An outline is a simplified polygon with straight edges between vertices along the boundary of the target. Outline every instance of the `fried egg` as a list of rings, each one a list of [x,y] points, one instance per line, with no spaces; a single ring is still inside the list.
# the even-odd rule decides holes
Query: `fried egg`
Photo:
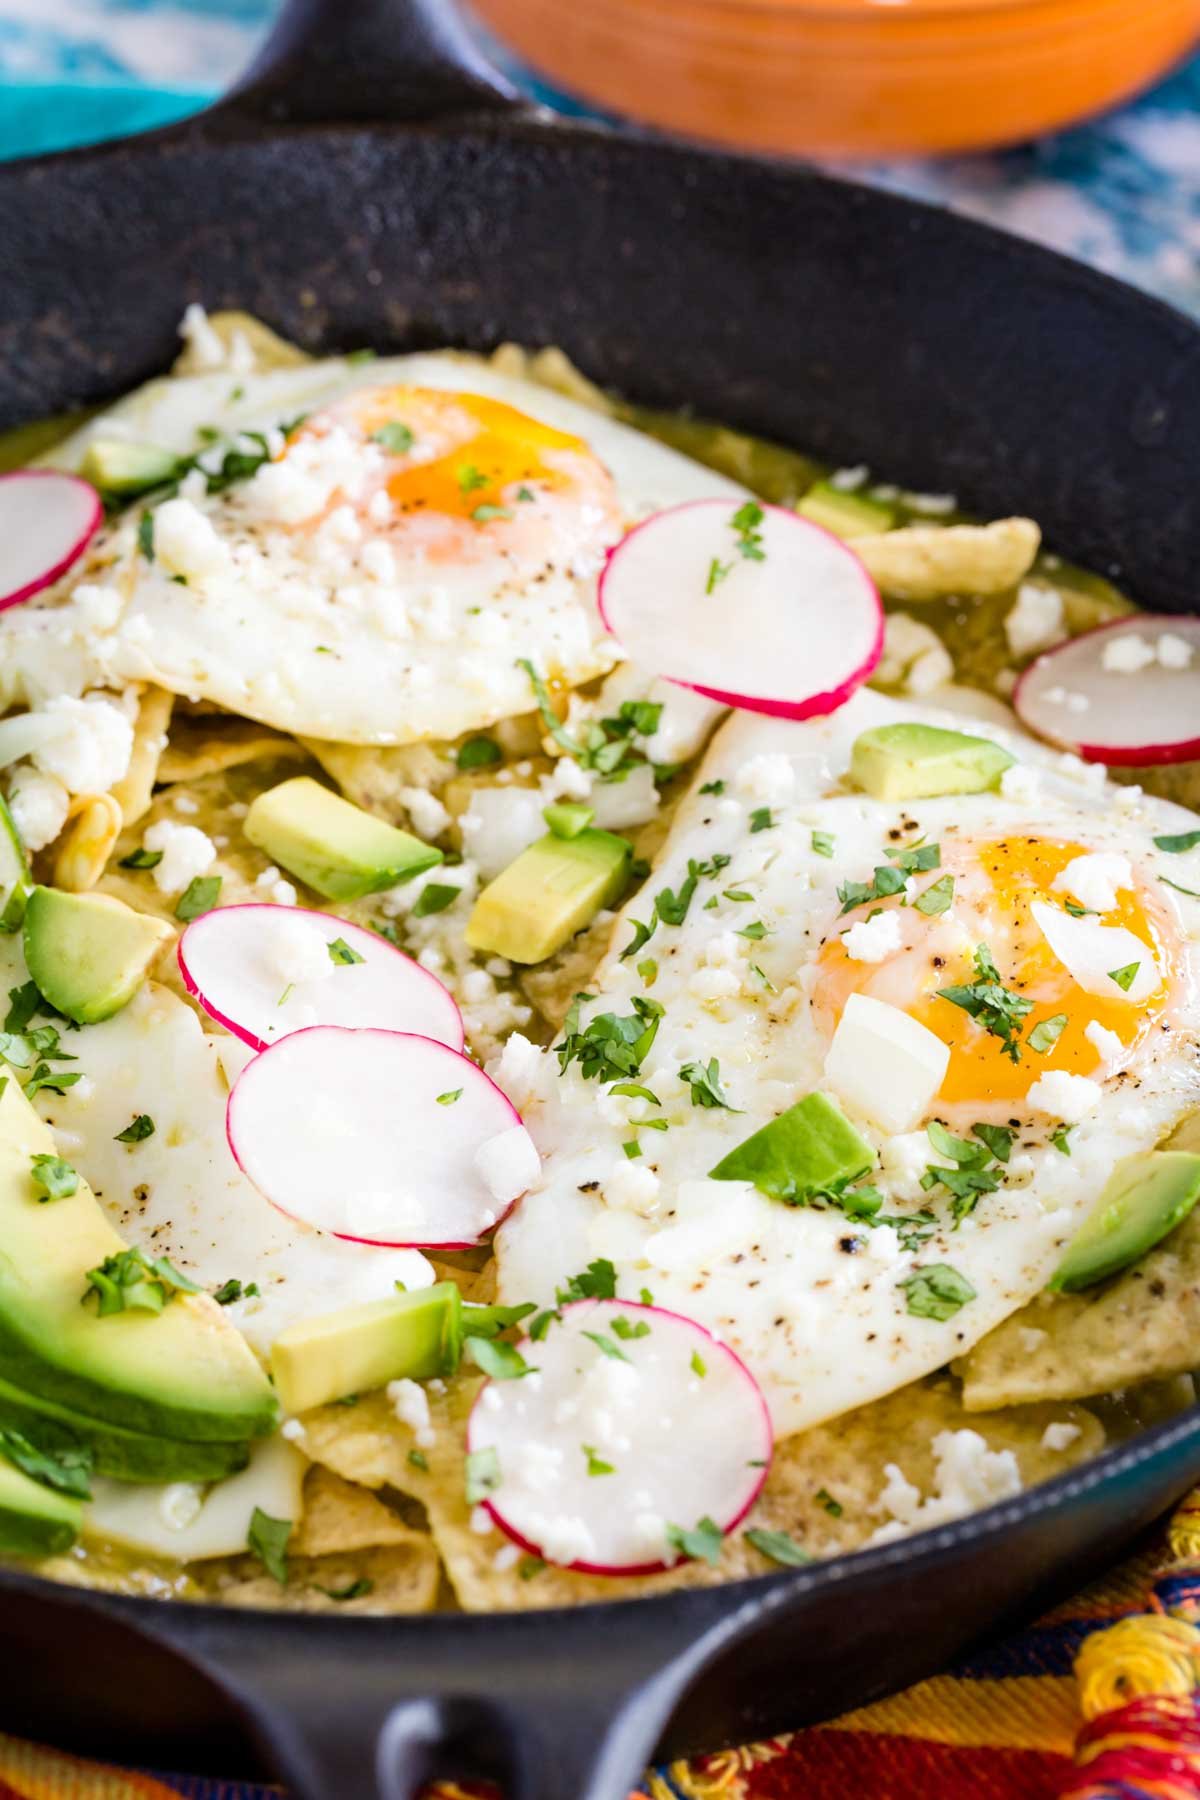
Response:
[[[743,1356],[765,1389],[778,1432],[794,1432],[869,1401],[948,1362],[1043,1288],[1118,1158],[1154,1146],[1200,1098],[1200,899],[1200,853],[1164,854],[1153,837],[1196,828],[1190,812],[1105,783],[1102,772],[1046,750],[1017,730],[978,725],[1019,757],[1001,792],[887,804],[852,790],[847,776],[853,739],[870,726],[911,718],[961,728],[961,719],[864,691],[832,718],[795,723],[735,714],[717,734],[647,885],[618,918],[611,950],[568,1026],[567,1050],[558,1055],[512,1040],[494,1071],[521,1108],[544,1159],[543,1179],[497,1234],[500,1298],[542,1304],[597,1257],[614,1262],[621,1296],[644,1290],[720,1334]],[[872,1222],[831,1205],[792,1206],[709,1172],[754,1132],[814,1090],[831,1095],[876,1154],[868,1180],[883,1197]],[[923,1101],[901,1127],[886,1121],[904,1087],[904,1049],[875,1071],[842,1035],[857,996],[880,1004],[900,1046],[914,1032],[934,1069]],[[635,1074],[585,1079],[581,1034],[596,1018],[630,1019],[626,1042],[641,1035],[637,1001],[663,1008]],[[931,1122],[982,1149],[981,1125],[1007,1147],[1007,1161],[983,1153],[991,1184],[961,1200],[937,1174],[958,1167],[928,1136]],[[913,1279],[932,1266],[952,1269],[972,1296],[939,1318],[910,1305]],[[693,886],[682,924],[655,922],[654,896],[667,892],[666,916],[678,917],[687,883]],[[988,982],[1010,997],[997,1011],[979,1003]]]
[[[348,744],[399,744],[460,734],[533,709],[527,661],[552,682],[571,688],[610,669],[620,655],[598,617],[595,583],[608,551],[633,521],[682,499],[743,492],[734,484],[608,416],[474,359],[431,353],[358,365],[338,360],[241,379],[209,375],[164,381],[115,411],[115,428],[181,453],[195,452],[200,431],[218,439],[174,495],[153,507],[146,525],[137,506],[98,541],[64,588],[0,618],[0,701],[9,706],[97,684],[145,679],[286,731]],[[250,459],[243,477],[208,491],[230,443]]]
[[[222,1059],[230,1058],[232,1075],[250,1055],[238,1041],[206,1034],[193,1010],[166,988],[149,982],[122,1011],[103,1023],[72,1030],[63,1046],[76,1060],[61,1066],[82,1078],[60,1094],[43,1089],[34,1104],[54,1132],[59,1153],[85,1178],[115,1229],[150,1254],[167,1256],[179,1271],[213,1293],[234,1279],[244,1292],[227,1310],[254,1348],[265,1355],[278,1332],[297,1320],[391,1295],[399,1282],[412,1289],[432,1284],[434,1268],[420,1252],[351,1244],[298,1224],[270,1205],[238,1170],[226,1138],[227,1081]],[[0,938],[0,977],[6,990],[28,980],[17,939]],[[150,1118],[155,1130],[139,1142],[122,1142],[119,1136],[139,1114]]]

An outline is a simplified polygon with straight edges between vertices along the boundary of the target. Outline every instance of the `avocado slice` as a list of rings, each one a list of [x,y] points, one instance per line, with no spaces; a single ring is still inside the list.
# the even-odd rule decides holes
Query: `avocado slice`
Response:
[[[875,1167],[875,1153],[830,1097],[815,1091],[769,1122],[732,1150],[709,1172],[710,1180],[747,1180],[766,1195],[797,1205],[821,1192],[851,1182]]]
[[[259,795],[252,803],[244,825],[246,837],[273,860],[323,896],[342,902],[391,887],[440,864],[443,852],[375,817],[308,777],[295,777]]]
[[[1177,1151],[1153,1151],[1132,1155],[1116,1164],[1093,1210],[1073,1240],[1049,1285],[1052,1291],[1072,1293],[1090,1287],[1134,1263],[1181,1223],[1200,1197],[1200,1155]]]
[[[247,1466],[249,1446],[240,1442],[189,1442],[125,1430],[108,1422],[90,1418],[46,1400],[34,1398],[0,1378],[0,1430],[13,1427],[40,1444],[49,1437],[88,1445],[98,1474],[137,1483],[209,1482],[221,1479]]]
[[[456,1367],[461,1347],[461,1298],[457,1286],[449,1280],[424,1289],[403,1293],[299,1322],[280,1333],[271,1347],[271,1373],[283,1408],[293,1414],[406,1377],[421,1380],[449,1373]]]
[[[893,507],[859,493],[836,488],[829,481],[820,480],[804,495],[796,509],[798,513],[844,540],[889,530],[896,524],[896,513]]]
[[[886,801],[903,801],[954,794],[983,792],[996,787],[1004,771],[1015,762],[1013,755],[991,740],[918,722],[905,721],[872,728],[860,734],[852,746],[850,774],[857,785],[874,798]]]
[[[97,1023],[114,1015],[131,1000],[163,945],[171,940],[174,932],[168,924],[140,913],[115,898],[90,892],[76,894],[36,885],[30,892],[24,916],[24,952],[30,975],[46,1000],[66,1017],[80,1024]]]
[[[591,827],[566,840],[552,832],[531,844],[479,894],[467,927],[466,940],[471,948],[499,955],[518,964],[536,964],[553,954],[619,895],[626,883],[633,848],[626,839]]]
[[[27,1101],[15,1076],[8,1072],[0,1096],[0,1362],[5,1380],[25,1393],[129,1430],[192,1441],[239,1442],[271,1431],[279,1414],[272,1388],[244,1340],[209,1295],[178,1293],[158,1313],[130,1309],[101,1317],[94,1303],[83,1304],[90,1271],[126,1248],[82,1179],[74,1195],[39,1205],[29,1172],[33,1155],[55,1153],[54,1138]]]
[[[70,1548],[79,1534],[82,1521],[81,1501],[36,1482],[5,1458],[0,1457],[0,1555],[47,1556],[61,1553]]]
[[[23,919],[31,884],[31,876],[24,848],[4,800],[0,796],[0,932],[11,933],[18,929]]]
[[[180,472],[180,460],[172,451],[150,443],[113,438],[94,438],[88,446],[81,461],[79,473],[99,490],[117,496],[135,495],[172,481]]]

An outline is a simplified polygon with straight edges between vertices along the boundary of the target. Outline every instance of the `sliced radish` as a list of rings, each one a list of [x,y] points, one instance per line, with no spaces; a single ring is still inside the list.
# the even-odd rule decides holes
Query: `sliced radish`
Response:
[[[292,1218],[350,1241],[395,1247],[461,1249],[472,1247],[506,1215],[539,1173],[539,1157],[515,1109],[498,1087],[466,1056],[430,1038],[387,1030],[318,1026],[294,1032],[250,1061],[237,1080],[227,1103],[227,1134],[234,1158],[263,1196]]]
[[[0,611],[22,602],[62,576],[82,554],[102,523],[103,509],[97,490],[80,478],[55,470],[21,470],[0,476]]]
[[[618,1576],[654,1573],[686,1554],[670,1528],[715,1539],[711,1526],[726,1534],[749,1512],[765,1480],[774,1445],[769,1414],[759,1387],[739,1357],[695,1321],[651,1305],[596,1299],[566,1306],[539,1341],[524,1340],[519,1351],[536,1374],[485,1383],[468,1421],[469,1478],[500,1529],[530,1552],[580,1572]]]
[[[614,547],[601,577],[598,602],[606,626],[634,664],[728,706],[796,719],[835,711],[868,678],[883,652],[884,617],[877,590],[862,562],[846,544],[822,528],[782,507],[750,505],[750,513],[727,500],[686,502],[653,515]]]
[[[1200,617],[1135,613],[1088,631],[1039,656],[1019,678],[1012,702],[1023,723],[1036,734],[1089,760],[1117,766],[1166,764],[1200,758]]]
[[[296,1031],[317,1025],[381,1029],[418,1034],[461,1051],[465,1039],[461,1015],[450,993],[435,977],[376,933],[320,912],[265,904],[246,904],[213,910],[189,923],[177,947],[183,984],[210,1016],[257,1051]]]

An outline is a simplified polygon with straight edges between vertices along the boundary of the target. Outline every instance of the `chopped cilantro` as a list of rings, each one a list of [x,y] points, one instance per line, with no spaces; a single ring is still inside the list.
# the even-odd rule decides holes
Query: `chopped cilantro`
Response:
[[[671,1524],[666,1525],[666,1542],[669,1547],[678,1551],[685,1557],[703,1560],[713,1567],[719,1561],[723,1540],[723,1532],[710,1517],[704,1516],[690,1530]]]
[[[824,831],[812,830],[810,842],[813,853],[826,858],[831,858],[835,855],[836,840],[833,834]]]
[[[844,1509],[841,1503],[832,1496],[826,1488],[823,1487],[817,1491],[815,1498],[817,1502],[830,1517],[839,1518],[843,1515]]]
[[[997,1160],[1007,1165],[1016,1133],[1013,1128],[982,1123],[977,1123],[972,1126],[973,1133],[986,1145]]]
[[[31,1176],[36,1188],[41,1190],[38,1196],[39,1201],[44,1202],[68,1198],[76,1194],[79,1188],[79,1177],[77,1171],[68,1163],[56,1155],[43,1153],[33,1155],[31,1159]]]
[[[1153,842],[1158,849],[1171,854],[1181,854],[1200,846],[1200,828],[1179,834],[1155,836]]]
[[[648,987],[653,985],[658,973],[658,964],[654,959],[648,958],[636,964],[636,971]]]
[[[219,876],[199,876],[192,879],[176,904],[175,915],[180,921],[187,922],[205,914],[217,905],[223,879]]]
[[[286,1585],[288,1577],[288,1543],[293,1530],[293,1521],[274,1518],[256,1506],[253,1512],[247,1538],[247,1549],[256,1555],[269,1575],[282,1586]]]
[[[976,1297],[976,1291],[967,1279],[956,1270],[946,1264],[934,1264],[919,1269],[898,1285],[905,1292],[907,1312],[913,1316],[945,1321],[953,1316],[967,1303]]]
[[[721,779],[715,779],[701,785],[699,791],[700,795],[711,795],[718,796],[724,793],[726,783]]]
[[[479,1369],[486,1375],[496,1380],[518,1379],[532,1372],[531,1365],[527,1363],[516,1347],[497,1338],[471,1335],[464,1339],[464,1350]]]
[[[154,1135],[155,1125],[152,1118],[145,1114],[139,1114],[134,1117],[129,1125],[116,1135],[114,1141],[130,1144],[141,1142]]]
[[[751,941],[760,941],[768,935],[767,927],[759,920],[755,920],[737,931],[736,935]]]
[[[633,1013],[624,1017],[609,1013],[597,1015],[580,1029],[579,1010],[582,1002],[592,996],[577,995],[565,1020],[563,1040],[555,1047],[562,1074],[573,1062],[577,1062],[582,1079],[617,1080],[636,1076],[654,1041],[664,1009],[659,1003],[641,996],[632,998]]]
[[[410,1448],[407,1454],[406,1460],[412,1466],[424,1472],[428,1472],[429,1466],[428,1459],[422,1451],[416,1448]]]
[[[547,1565],[543,1558],[532,1556],[526,1556],[517,1564],[517,1571],[519,1578],[523,1581],[529,1581],[544,1571]]]
[[[838,884],[837,897],[842,903],[841,911],[842,916],[864,904],[896,895],[904,890],[906,877],[900,868],[887,864],[876,866],[871,883],[849,882]]]
[[[436,1096],[436,1104],[443,1106],[447,1106],[455,1104],[465,1090],[461,1087],[454,1090],[448,1090]]]
[[[1034,1002],[1004,986],[988,946],[982,943],[975,949],[974,960],[978,981],[968,985],[956,985],[937,991],[937,996],[966,1011],[986,1031],[1002,1041],[1004,1053],[1015,1063],[1019,1062],[1021,1053],[1019,1038],[1020,1023],[1032,1009]]]
[[[1115,970],[1108,971],[1109,978],[1124,992],[1128,992],[1137,976],[1140,968],[1140,962],[1133,962]]]
[[[775,822],[771,809],[767,807],[762,807],[752,810],[750,817],[750,833],[754,834],[774,827]]]
[[[767,1559],[786,1567],[800,1567],[812,1561],[812,1556],[787,1533],[763,1528],[750,1528],[745,1533],[746,1540]]]
[[[940,867],[940,844],[922,844],[903,849],[889,849],[887,853],[906,876],[918,873],[931,871]]]
[[[165,1257],[151,1259],[138,1247],[134,1246],[112,1256],[86,1273],[87,1287],[82,1298],[86,1301],[96,1295],[98,1317],[105,1317],[126,1311],[141,1310],[157,1313],[179,1293],[196,1293],[201,1291],[197,1285],[179,1273]]]
[[[44,1090],[61,1094],[68,1088],[77,1084],[82,1078],[80,1073],[67,1073],[51,1070],[45,1062],[38,1062],[31,1077],[24,1085],[25,1098],[31,1099],[39,1092]]]
[[[412,448],[415,441],[413,431],[401,421],[390,421],[371,434],[371,441],[378,443],[386,450],[395,454],[404,454]]]
[[[360,1577],[338,1588],[329,1588],[318,1586],[318,1590],[331,1600],[338,1603],[351,1601],[367,1596],[373,1592],[374,1584],[370,1578]]]
[[[693,1373],[703,1379],[707,1373],[707,1366],[698,1350],[694,1350],[690,1359],[689,1365]]]
[[[474,769],[492,766],[502,761],[503,755],[499,745],[491,738],[484,736],[477,736],[467,740],[459,749],[456,758],[456,766],[461,771],[469,771]]]
[[[484,503],[475,507],[471,514],[472,521],[482,524],[497,521],[512,520],[513,514],[510,509],[496,504]]]
[[[445,910],[461,896],[461,887],[453,884],[430,882],[423,888],[411,910],[411,917],[421,918],[437,914]]]
[[[588,1476],[593,1477],[605,1476],[616,1472],[615,1466],[599,1457],[594,1447],[583,1443],[581,1449],[586,1459]]]
[[[488,479],[474,464],[463,464],[456,471],[457,482],[461,493],[466,495],[476,491],[488,485]]]
[[[213,1298],[218,1304],[223,1306],[233,1304],[242,1298],[245,1291],[241,1281],[236,1278],[230,1278],[214,1291]]]
[[[711,595],[717,586],[728,574],[733,566],[732,562],[722,563],[717,557],[713,557],[710,563],[704,591],[706,595]]]
[[[686,1083],[691,1089],[691,1102],[693,1106],[710,1109],[721,1108],[735,1112],[741,1109],[734,1108],[721,1084],[718,1058],[712,1058],[705,1064],[695,1060],[684,1063],[678,1071],[680,1080]]]
[[[649,1103],[657,1106],[661,1104],[658,1098],[648,1087],[632,1082],[615,1083],[608,1092],[616,1096],[643,1099]]]
[[[683,925],[698,883],[701,878],[715,877],[731,861],[728,855],[719,854],[707,861],[688,860],[686,877],[677,893],[669,888],[661,889],[655,899],[655,915],[663,925],[677,927]],[[628,947],[634,949],[641,948],[639,943]]]
[[[38,1010],[44,1007],[43,999],[35,983],[31,980],[20,987],[9,990],[10,1007],[3,1026],[4,1033],[23,1034]]]
[[[607,1358],[628,1363],[629,1359],[616,1343],[602,1332],[585,1331],[581,1334],[589,1339]]]
[[[327,948],[330,959],[335,965],[344,966],[363,963],[365,959],[360,953],[347,944],[343,938],[339,937],[328,943]]]
[[[953,902],[954,894],[954,877],[947,873],[934,882],[919,895],[913,903],[917,911],[928,917],[940,916],[948,911]]]
[[[627,1159],[634,1160],[641,1157],[642,1153],[640,1144],[635,1138],[622,1142],[622,1149]]]
[[[613,1318],[612,1329],[614,1336],[624,1341],[637,1340],[650,1335],[651,1328],[648,1322],[643,1319],[632,1322],[622,1314]]]
[[[761,527],[765,517],[762,507],[754,500],[746,502],[736,510],[731,520],[731,527],[737,535],[736,549],[744,559],[755,561],[765,561],[765,553],[762,547]]]
[[[1059,1013],[1039,1022],[1028,1034],[1028,1041],[1030,1048],[1039,1053],[1045,1053],[1051,1050],[1068,1024],[1068,1017],[1066,1013]]]
[[[155,558],[154,540],[155,530],[153,513],[147,509],[140,516],[137,531],[137,545],[140,552],[148,561],[153,562]]]
[[[1053,1147],[1062,1154],[1069,1157],[1071,1153],[1069,1141],[1070,1127],[1060,1127],[1051,1137],[1050,1141]]]
[[[1163,884],[1189,897],[1200,899],[1200,891],[1188,888],[1165,877],[1160,877]]]
[[[162,860],[164,852],[160,850],[149,850],[140,846],[118,862],[120,867],[133,870],[149,870],[157,867]]]

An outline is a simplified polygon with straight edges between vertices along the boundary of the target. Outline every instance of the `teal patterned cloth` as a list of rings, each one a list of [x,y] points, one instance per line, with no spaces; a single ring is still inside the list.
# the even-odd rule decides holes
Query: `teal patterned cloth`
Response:
[[[876,181],[945,203],[1074,254],[1200,314],[1200,60],[1195,60],[1132,105],[1096,121],[1004,153],[930,161],[892,162],[854,171]],[[0,157],[58,148],[148,128],[195,110],[230,82],[253,54],[282,0],[0,0]],[[518,70],[516,74],[536,97],[563,111],[580,110]]]

